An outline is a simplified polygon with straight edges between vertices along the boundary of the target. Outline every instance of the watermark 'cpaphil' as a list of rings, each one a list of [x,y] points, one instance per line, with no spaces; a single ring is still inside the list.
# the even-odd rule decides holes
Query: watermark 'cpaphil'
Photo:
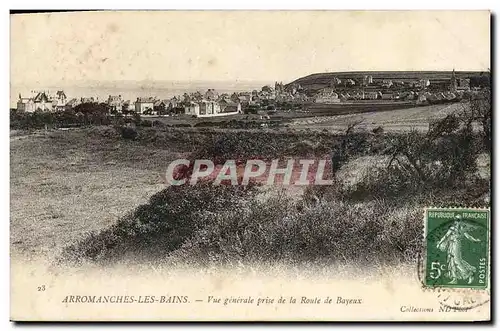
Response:
[[[177,159],[170,163],[166,171],[166,181],[167,185],[182,185],[186,184],[195,185],[201,180],[210,181],[214,185],[248,185],[251,181],[258,182],[265,185],[333,185],[331,166],[331,161],[327,159],[290,159],[275,159],[266,161],[259,159],[250,159],[245,161],[237,160],[227,160],[222,164],[214,164],[213,160],[205,159],[191,160],[185,159]]]

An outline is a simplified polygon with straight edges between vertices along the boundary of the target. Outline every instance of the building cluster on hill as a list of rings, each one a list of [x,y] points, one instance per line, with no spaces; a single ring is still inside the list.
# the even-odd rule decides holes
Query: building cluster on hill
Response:
[[[454,100],[462,97],[464,93],[471,91],[470,83],[470,79],[462,78],[457,78],[453,70],[450,79],[430,82],[432,81],[424,77],[410,80],[375,79],[370,75],[364,75],[361,79],[355,80],[350,78],[344,79],[333,77],[328,87],[321,88],[312,98],[312,101],[316,103],[337,103],[345,101],[368,100],[375,100],[414,101],[417,103],[438,101],[443,100]]]

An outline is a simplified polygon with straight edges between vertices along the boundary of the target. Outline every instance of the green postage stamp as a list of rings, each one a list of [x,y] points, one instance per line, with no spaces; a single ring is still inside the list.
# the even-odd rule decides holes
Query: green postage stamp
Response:
[[[424,285],[431,287],[470,288],[482,289],[487,288],[489,280],[489,265],[490,209],[444,208],[426,208],[425,213],[425,247],[426,251],[424,263],[425,268]]]

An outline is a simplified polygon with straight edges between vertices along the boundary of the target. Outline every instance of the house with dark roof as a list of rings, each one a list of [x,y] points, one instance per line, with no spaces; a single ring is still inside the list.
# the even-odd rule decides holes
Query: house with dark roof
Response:
[[[17,105],[17,109],[20,111],[33,112],[37,110],[42,111],[53,111],[53,100],[48,96],[46,92],[38,92],[35,97],[26,98],[22,98],[20,93]]]
[[[168,100],[155,100],[153,108],[153,113],[157,115],[163,115],[167,113],[168,105],[169,107],[170,101]]]
[[[34,98],[35,110],[50,111],[53,109],[52,100],[47,93],[43,92],[39,92]]]
[[[234,102],[229,99],[224,99],[219,102],[220,108],[220,112],[222,113],[226,113],[230,112],[232,113],[234,112],[241,113],[242,111],[241,103],[237,102]]]
[[[123,102],[122,109],[122,113],[126,114],[130,113],[135,112],[135,102],[130,100],[126,100]]]
[[[64,91],[60,90],[56,92],[56,96],[53,103],[53,108],[58,111],[63,111],[66,109],[67,97]]]
[[[219,95],[218,94],[214,89],[208,89],[204,96],[204,99],[208,101],[215,101],[217,100]]]
[[[178,107],[181,101],[180,98],[178,98],[174,96],[174,97],[169,100],[165,100],[166,104],[166,106],[168,109],[172,109]]]
[[[73,98],[66,102],[65,107],[66,110],[70,110],[77,106],[81,102],[78,99],[74,98]]]
[[[17,102],[17,110],[20,112],[34,112],[35,110],[34,103],[34,99],[32,98],[22,98],[21,94],[19,94],[19,98]]]
[[[155,98],[151,97],[138,97],[135,103],[135,112],[139,114],[152,113],[154,109],[155,102],[157,101]]]
[[[109,107],[110,111],[115,112],[122,112],[123,104],[123,100],[121,95],[115,96],[109,95],[107,102],[107,103]]]

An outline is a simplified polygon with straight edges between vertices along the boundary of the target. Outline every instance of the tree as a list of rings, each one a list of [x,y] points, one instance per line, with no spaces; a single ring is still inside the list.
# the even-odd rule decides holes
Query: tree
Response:
[[[472,121],[457,114],[451,114],[432,125],[426,135],[415,131],[393,137],[388,148],[384,153],[391,156],[387,167],[389,171],[396,170],[408,181],[414,184],[440,187],[445,186],[452,187],[472,179],[476,176],[477,168],[477,159],[478,149],[475,143]]]
[[[127,115],[131,113],[131,112],[128,107],[123,107],[122,109],[122,113],[123,115]]]
[[[185,93],[183,94],[183,98],[182,102],[184,106],[189,106],[192,100],[191,96],[187,93]]]
[[[491,93],[490,89],[485,89],[478,97],[473,99],[470,103],[471,117],[480,123],[482,129],[483,137],[483,141],[487,149],[491,151],[492,146],[491,123],[492,112],[491,101]]]
[[[173,108],[171,104],[168,104],[170,105],[166,108],[161,109],[158,111],[158,115],[163,116],[169,114],[173,112]]]
[[[202,96],[201,92],[197,91],[194,94],[193,92],[192,99],[194,101],[199,101],[203,100],[203,94]]]
[[[137,136],[138,135],[136,130],[132,127],[124,126],[125,127],[121,127],[121,132],[122,138],[130,140],[135,140]]]
[[[266,86],[263,86],[261,90],[264,92],[271,93],[272,93],[273,90],[272,89],[269,85],[264,85]]]
[[[333,150],[331,157],[333,175],[348,161],[350,157],[349,152],[352,148],[352,144],[358,144],[359,142],[354,134],[355,127],[361,124],[364,120],[357,120],[348,124],[347,128],[341,138],[339,147]]]

